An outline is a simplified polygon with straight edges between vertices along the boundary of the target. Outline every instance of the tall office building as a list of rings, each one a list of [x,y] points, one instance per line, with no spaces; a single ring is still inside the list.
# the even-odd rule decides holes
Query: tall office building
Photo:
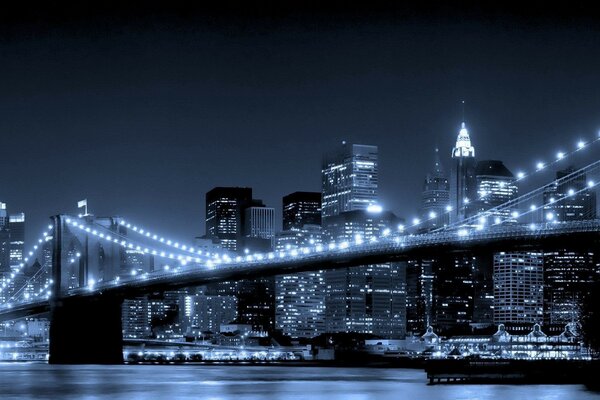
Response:
[[[326,306],[326,323],[328,332],[347,332],[370,333],[389,338],[404,337],[406,330],[406,308],[405,263],[386,263],[380,264],[342,268],[326,271],[325,280],[327,285]],[[393,213],[362,210],[346,211],[328,218],[327,238],[338,243],[368,241],[383,235],[395,228],[400,220]]]
[[[237,283],[237,322],[252,325],[254,329],[259,330],[271,331],[275,324],[275,277],[267,277],[250,280],[242,280]],[[243,224],[242,229],[244,236],[243,251],[251,254],[255,252],[272,252],[274,233],[274,208],[266,207],[261,200],[252,200],[242,211]]]
[[[6,203],[0,202],[0,273],[6,273],[10,272],[10,236],[8,215],[6,205]],[[0,279],[4,279],[1,276]]]
[[[239,251],[243,232],[242,230],[243,220],[243,210],[252,200],[252,188],[230,187],[216,187],[206,194],[206,237],[211,239],[225,249],[233,251]]]
[[[342,212],[367,209],[368,206],[377,202],[378,178],[378,146],[351,144],[343,143],[342,148],[325,156],[322,168],[322,217],[325,218],[337,215]]]
[[[407,332],[418,334],[423,334],[429,326],[434,325],[434,296],[433,287],[435,279],[435,273],[434,275],[436,259],[418,259],[416,260],[408,260],[406,268],[406,308]]]
[[[219,332],[221,324],[228,324],[235,320],[237,316],[237,298],[234,296],[211,296],[201,293],[190,295],[185,295],[181,302],[183,305],[184,326],[186,332],[194,330],[202,332],[208,331],[213,333]]]
[[[544,192],[544,212],[546,220],[568,221],[592,219],[596,219],[596,194],[594,188],[588,188],[587,178],[585,172],[577,172],[573,166],[557,172],[554,184],[546,188]]]
[[[321,193],[317,192],[295,192],[283,197],[283,230],[301,229],[305,225],[312,225],[321,226]]]
[[[242,210],[243,218],[243,249],[256,252],[268,252],[272,250],[273,240],[275,233],[275,208],[267,207],[259,200],[253,200],[251,204]]]
[[[496,210],[495,208],[518,197],[518,188],[514,176],[502,162],[497,160],[485,160],[477,162],[475,170],[476,180],[477,196],[472,203],[470,211],[472,215],[476,215],[488,211],[486,214],[488,223],[493,224],[510,221],[511,216],[511,212],[516,210],[516,204],[511,208]]]
[[[469,134],[464,122],[463,122],[457,138],[455,146],[452,150],[452,166],[450,178],[450,207],[452,208],[450,222],[455,222],[460,221],[468,216],[471,202],[476,199],[475,156],[475,148],[472,146]]]
[[[433,284],[434,302],[434,320],[436,328],[441,332],[452,331],[464,332],[473,322],[473,315],[475,288],[473,278],[477,265],[477,259],[471,254],[466,252],[458,254],[444,254],[436,257],[433,270],[434,280]]]
[[[274,233],[274,210],[265,206],[260,200],[252,200],[252,188],[226,187],[217,187],[206,193],[206,237],[211,239],[221,247],[240,254],[271,251]],[[252,280],[243,280],[236,282],[226,282],[208,286],[206,294],[210,296],[235,296],[237,300],[237,322],[252,325],[254,329],[273,330],[275,320],[274,287],[274,278],[264,278]]]
[[[544,311],[543,305],[544,293],[544,257],[542,253],[534,252],[502,252],[494,254],[493,264],[494,272],[494,324],[507,323],[542,323]]]
[[[6,203],[0,202],[0,228],[4,228],[8,226],[9,219],[7,210],[7,206]]]
[[[324,272],[319,270],[288,275],[279,275],[275,277],[276,319],[276,329],[280,330],[286,335],[296,338],[311,338],[325,332],[325,289]],[[283,231],[277,234],[275,240],[275,253],[287,252],[322,243],[321,218],[321,192],[294,192],[282,198],[283,222]]]
[[[449,185],[447,177],[444,173],[442,164],[439,157],[439,149],[435,148],[435,162],[433,171],[427,174],[424,184],[422,196],[421,216],[422,224],[422,229],[427,231],[442,227],[449,223],[449,214],[447,209],[449,206]]]
[[[600,276],[599,261],[594,252],[588,251],[562,249],[544,253],[544,319],[547,324],[557,324],[564,325],[571,322],[579,323],[582,316],[582,306],[594,287]]]
[[[369,206],[377,204],[378,195],[378,150],[376,146],[364,145],[349,145],[344,142],[342,148],[324,158],[322,170],[322,220],[324,235],[327,241],[333,240],[338,242],[370,239],[397,227],[398,220],[391,213],[373,212],[378,209]],[[405,333],[405,313],[406,307],[404,273],[403,266],[393,263],[344,268],[327,271],[324,278],[327,286],[326,305],[326,327],[328,332],[349,332],[372,333],[388,337],[402,337]]]
[[[17,214],[13,214],[9,216],[10,244],[10,261],[11,269],[17,269],[21,263],[23,263],[24,254],[25,232],[25,213],[19,213]]]
[[[315,271],[298,273],[287,275],[279,275],[275,277],[276,287],[276,329],[280,330],[286,335],[296,338],[311,338],[325,332],[325,299],[326,287],[324,277],[324,271]],[[317,225],[303,224],[301,228],[295,228],[281,232],[275,238],[275,253],[287,252],[322,243],[321,232],[321,227]]]
[[[122,311],[122,326],[123,338],[130,339],[134,339],[149,338],[151,335],[151,316],[149,312],[148,297],[146,296],[142,296],[130,299],[125,299],[121,307]]]

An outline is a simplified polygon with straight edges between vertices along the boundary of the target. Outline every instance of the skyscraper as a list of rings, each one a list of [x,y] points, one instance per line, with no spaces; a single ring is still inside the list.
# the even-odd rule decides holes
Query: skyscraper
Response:
[[[597,257],[593,251],[588,251],[562,249],[544,253],[544,303],[545,323],[564,325],[571,322],[579,323],[582,316],[582,306],[594,287],[599,278],[600,266]]]
[[[381,234],[385,231],[395,229],[399,220],[392,214],[370,206],[376,205],[378,197],[378,150],[376,146],[364,145],[349,145],[344,142],[342,148],[324,158],[322,173],[322,220],[324,235],[327,241],[350,242],[368,240]],[[327,286],[326,307],[326,323],[328,332],[350,332],[373,333],[389,337],[399,337],[405,334],[405,312],[406,308],[404,270],[395,263],[382,264],[345,268],[327,271],[324,278]]]
[[[434,299],[433,286],[435,278],[435,273],[434,275],[436,259],[416,259],[407,262],[406,271],[406,308],[407,332],[411,332],[417,334],[424,333],[428,326],[434,325]]]
[[[10,233],[8,225],[8,216],[6,207],[6,203],[0,202],[0,273],[10,272]]]
[[[317,192],[295,192],[283,197],[283,230],[300,229],[307,224],[321,226],[321,193]]]
[[[544,273],[544,258],[542,253],[534,252],[502,252],[494,254],[493,264],[494,272],[494,323],[543,323]]]
[[[378,176],[378,146],[367,145],[347,144],[343,142],[342,148],[335,152],[327,155],[324,159],[322,169],[322,218],[338,215],[341,212],[366,209],[370,205],[377,202]]]
[[[585,172],[576,172],[575,168],[571,166],[563,170],[558,171],[556,175],[556,181],[545,189],[544,194],[544,212],[546,220],[567,221],[591,219],[596,219],[596,194],[594,189],[588,188],[587,178]]]
[[[252,200],[252,188],[230,187],[217,187],[206,193],[206,237],[211,239],[224,248],[235,252],[240,250],[240,241],[242,236],[243,210]]]
[[[274,233],[274,225],[275,213],[274,208],[266,207],[260,200],[253,200],[250,206],[243,209],[243,231],[244,239],[243,246],[244,250],[253,251],[267,252],[272,250]]]
[[[449,222],[449,216],[447,208],[449,207],[449,184],[439,157],[439,149],[435,148],[435,162],[433,171],[427,174],[424,184],[422,196],[421,218],[423,222],[421,226],[423,230],[430,230],[442,227]]]
[[[7,207],[6,203],[0,202],[0,228],[8,227],[7,226],[9,221],[8,218]]]
[[[457,138],[456,144],[452,151],[452,167],[450,179],[450,200],[451,214],[450,223],[463,220],[469,213],[469,205],[476,197],[475,160],[475,148],[472,146],[469,134],[464,122],[463,122]]]
[[[324,277],[324,271],[303,272],[289,275],[276,275],[276,329],[280,330],[285,334],[292,337],[313,337],[325,332],[325,305],[326,287]],[[275,245],[275,253],[292,251],[303,247],[316,245],[321,243],[321,227],[317,225],[310,225],[306,224],[300,229],[285,230],[276,236]]]
[[[486,215],[490,223],[498,223],[510,220],[511,212],[516,209],[516,204],[512,209],[494,210],[494,208],[499,206],[518,197],[518,188],[514,176],[502,162],[497,160],[485,160],[477,162],[475,170],[476,179],[477,197],[472,203],[471,214],[476,215],[485,211],[489,211]]]
[[[390,338],[403,337],[406,331],[406,308],[405,263],[386,263],[355,267],[341,268],[325,271],[325,281],[327,285],[326,309],[327,332],[347,332],[370,333]],[[367,241],[387,234],[398,225],[399,219],[391,212],[363,210],[353,210],[328,218],[327,238],[338,243]]]
[[[436,326],[441,332],[450,331],[465,331],[473,321],[474,296],[475,292],[473,277],[476,267],[476,259],[468,252],[456,254],[446,254],[436,257],[433,267],[434,321]]]
[[[23,261],[25,234],[25,213],[17,213],[9,216],[10,244],[10,261],[11,269],[16,269]]]
[[[313,337],[325,332],[325,295],[326,289],[323,270],[276,276],[276,328],[291,337]],[[282,201],[283,211],[283,230],[275,237],[275,252],[287,252],[309,246],[313,246],[322,242],[321,219],[321,192],[295,192],[283,197]]]

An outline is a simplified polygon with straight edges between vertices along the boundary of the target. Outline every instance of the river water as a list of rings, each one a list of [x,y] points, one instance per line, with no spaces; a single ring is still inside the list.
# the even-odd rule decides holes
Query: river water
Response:
[[[357,400],[377,399],[412,400],[447,399],[505,399],[509,400],[528,399],[542,399],[573,400],[600,399],[600,393],[590,392],[582,385],[458,385],[460,384],[427,386],[425,373],[419,370],[354,368],[215,365],[179,365],[61,366],[36,363],[0,363],[0,399],[145,399],[195,399],[226,400],[275,399],[294,400],[298,399]]]

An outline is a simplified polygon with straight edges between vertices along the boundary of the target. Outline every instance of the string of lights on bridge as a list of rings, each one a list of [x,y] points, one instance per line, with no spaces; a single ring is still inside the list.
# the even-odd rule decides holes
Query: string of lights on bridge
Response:
[[[166,238],[166,240],[164,236],[153,233],[146,229],[142,228],[123,219],[119,223],[119,224],[144,237],[176,249],[192,254],[196,256],[200,255],[211,256],[210,252],[204,252],[200,249],[196,249],[192,246],[185,245],[180,243],[179,241]]]
[[[278,253],[272,252],[265,255],[261,254],[251,255],[244,257],[239,256],[234,259],[229,259],[229,262],[256,261],[267,259],[294,257],[321,252],[327,249],[331,251],[338,249],[341,250],[349,249],[354,245],[361,245],[365,242],[362,237],[357,236],[354,243],[346,241],[339,243],[332,242],[327,245],[319,243],[311,247],[306,247],[298,249],[292,249],[288,252],[282,251]],[[48,288],[53,283],[50,279],[40,290],[32,295],[25,293],[24,297],[25,301],[34,301],[41,298],[48,300],[51,294]],[[383,232],[381,236],[403,247],[404,244],[400,236],[389,237],[390,232]],[[593,181],[588,181],[586,187],[568,194],[573,196],[583,192],[591,188],[596,188],[599,184]],[[459,239],[469,236],[469,228],[461,228],[456,232]],[[124,245],[120,241],[115,242],[115,238],[105,235],[101,237],[98,233],[99,237],[111,243],[117,243],[122,246]],[[70,224],[93,234],[92,228],[88,231],[83,224],[75,223],[71,220]],[[92,290],[101,288],[103,286],[95,287],[96,282],[92,279],[88,283],[87,289]],[[532,207],[520,215],[523,216],[536,211],[542,207]],[[137,276],[133,273],[132,279],[145,279],[150,275],[146,273]],[[16,292],[5,307],[11,308],[18,294]],[[481,225],[469,227],[479,232],[486,225],[483,220]],[[118,276],[115,280],[101,283],[108,285],[118,283],[120,278]],[[72,263],[76,262],[82,254],[78,253],[69,261]],[[531,222],[529,229],[534,230],[538,228],[537,224]],[[39,274],[43,271],[42,267],[34,277],[30,278],[24,287]],[[44,232],[44,240],[47,241],[53,238]],[[377,242],[379,238],[373,237],[368,242]],[[565,200],[569,197],[563,197],[558,200],[557,203]],[[554,223],[559,223],[551,217],[546,217]],[[497,225],[497,221],[490,225],[491,226]],[[173,269],[172,272],[178,272],[178,269]],[[38,246],[33,249],[38,250],[40,246]],[[410,235],[410,237],[415,237],[415,235]]]
[[[141,253],[158,257],[172,261],[179,261],[183,267],[190,262],[200,263],[204,261],[210,266],[221,261],[229,262],[232,260],[227,254],[222,257],[216,253],[213,259],[206,259],[202,258],[197,255],[190,255],[167,252],[158,248],[149,247],[145,247],[127,237],[120,234],[114,231],[109,228],[99,224],[93,224],[92,226],[73,218],[69,218],[65,220],[67,224],[84,231],[105,241],[113,243],[125,248],[137,251]],[[136,274],[134,269],[132,275]]]

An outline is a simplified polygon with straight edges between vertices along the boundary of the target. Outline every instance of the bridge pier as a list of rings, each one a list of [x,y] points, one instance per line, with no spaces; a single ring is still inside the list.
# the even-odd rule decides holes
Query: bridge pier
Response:
[[[118,364],[123,363],[123,349],[121,311],[122,299],[114,297],[107,297],[101,295],[93,298],[59,299],[52,302],[50,314],[51,322],[50,326],[49,363],[54,364]]]

